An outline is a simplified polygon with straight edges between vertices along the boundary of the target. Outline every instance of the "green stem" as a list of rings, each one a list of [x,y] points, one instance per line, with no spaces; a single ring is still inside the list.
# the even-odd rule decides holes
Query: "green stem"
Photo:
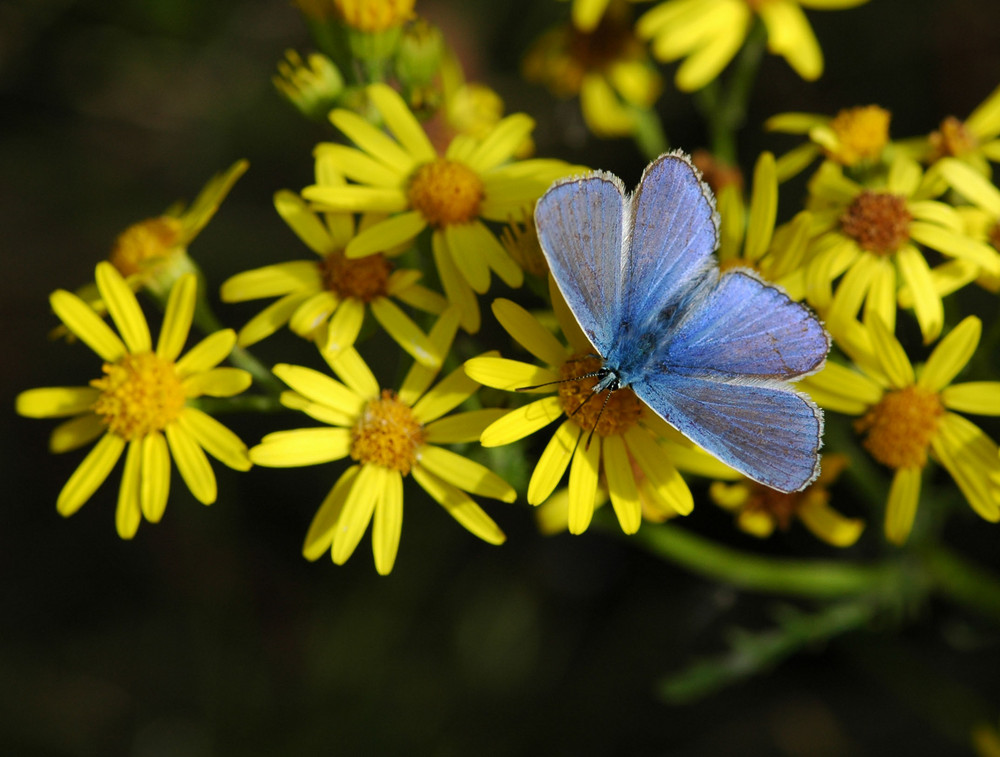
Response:
[[[199,409],[213,416],[221,414],[240,412],[261,413],[271,413],[286,409],[275,395],[256,395],[243,394],[232,397],[224,398],[204,397],[198,398],[194,403]]]
[[[638,108],[634,107],[630,109],[635,122],[635,128],[633,134],[633,139],[640,151],[647,160],[652,161],[660,155],[669,150],[669,143],[661,121],[656,111],[650,108]]]
[[[800,597],[825,598],[849,596],[872,591],[891,582],[899,570],[892,564],[864,566],[819,560],[799,560],[759,556],[723,546],[676,526],[664,523],[654,527],[646,525],[634,536],[648,551],[709,578],[726,582],[747,589]]]

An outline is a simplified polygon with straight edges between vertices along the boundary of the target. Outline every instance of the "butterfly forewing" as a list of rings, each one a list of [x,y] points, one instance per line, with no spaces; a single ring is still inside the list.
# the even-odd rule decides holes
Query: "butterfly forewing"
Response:
[[[540,243],[554,277],[574,316],[597,350],[604,356],[614,341],[620,316],[622,276],[621,261],[625,197],[621,182],[611,174],[596,173],[587,177],[561,182],[549,189],[536,205],[535,218]]]
[[[688,158],[680,153],[669,153],[661,156],[647,167],[631,202],[630,244],[626,258],[622,310],[622,317],[638,330],[651,320],[680,306],[685,297],[716,264],[712,255],[718,244],[718,222],[711,193]]]

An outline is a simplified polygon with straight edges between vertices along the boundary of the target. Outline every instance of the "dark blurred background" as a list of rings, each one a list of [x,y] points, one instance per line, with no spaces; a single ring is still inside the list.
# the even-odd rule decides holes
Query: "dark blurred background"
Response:
[[[49,291],[86,282],[119,230],[197,192],[210,175],[245,156],[252,166],[191,250],[215,285],[234,272],[305,253],[270,205],[273,191],[310,183],[312,146],[333,130],[301,119],[274,91],[269,78],[285,48],[310,49],[307,33],[293,6],[280,0],[23,0],[0,2],[0,283],[0,400],[7,409],[0,448],[0,755],[207,755],[337,754],[930,755],[971,753],[963,714],[968,700],[1000,717],[1000,657],[995,629],[945,602],[916,608],[911,616],[812,650],[703,702],[669,706],[657,697],[656,682],[702,656],[721,652],[729,629],[766,627],[779,601],[704,581],[596,530],[581,537],[539,537],[526,505],[485,504],[509,537],[502,549],[481,544],[408,484],[403,544],[391,578],[375,575],[367,537],[346,567],[304,561],[299,552],[308,521],[343,466],[236,474],[218,465],[220,501],[205,509],[175,480],[165,519],[126,543],[115,536],[113,515],[118,473],[68,522],[55,513],[55,497],[84,454],[51,457],[45,450],[52,423],[13,416],[14,395],[27,387],[82,383],[96,373],[93,354],[83,346],[50,342]],[[776,111],[834,112],[842,107],[876,102],[892,111],[894,136],[925,134],[949,113],[964,118],[1000,81],[1000,4],[992,0],[875,0],[859,10],[808,13],[826,55],[826,73],[818,83],[801,82],[782,60],[767,56],[740,145],[745,170],[761,148],[784,150],[794,142],[761,133],[760,123]],[[510,111],[525,110],[538,118],[538,152],[616,171],[632,185],[644,164],[629,141],[584,140],[574,110],[517,79],[518,60],[538,30],[568,9],[553,1],[417,2],[466,56],[470,74],[500,91]],[[696,485],[701,502],[683,525],[745,549],[800,556],[836,556],[799,529],[762,544],[739,534]],[[996,569],[999,532],[964,508],[944,533],[950,543]],[[705,140],[688,98],[668,90],[660,104],[673,143],[692,150]],[[252,444],[268,429],[295,426],[298,418],[232,418],[225,421]],[[284,359],[289,341],[281,334],[260,347],[264,360]],[[239,326],[255,309],[221,308],[228,325]],[[794,186],[782,216],[795,210]]]

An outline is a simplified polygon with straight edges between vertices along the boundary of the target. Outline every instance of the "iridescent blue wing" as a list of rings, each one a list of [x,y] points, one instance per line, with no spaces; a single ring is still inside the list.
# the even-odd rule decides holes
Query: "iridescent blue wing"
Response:
[[[642,378],[632,385],[634,392],[667,422],[728,465],[752,479],[783,492],[799,491],[814,480],[819,471],[819,452],[823,424],[821,411],[810,399],[794,391],[789,385],[761,378],[751,383],[727,382],[663,373]]]
[[[649,321],[679,307],[685,297],[716,264],[712,255],[718,244],[718,219],[712,194],[687,156],[679,152],[663,154],[648,166],[631,201],[630,245],[626,255],[621,317],[640,332]]]
[[[760,280],[748,271],[734,271],[721,276],[717,283],[689,300],[684,311],[672,323],[652,362],[664,365],[668,372],[707,377],[756,377],[791,378],[814,372],[822,366],[830,346],[829,336],[823,326],[807,307],[790,299],[784,291]]]
[[[623,231],[626,202],[624,189],[618,177],[602,172],[596,172],[586,177],[562,181],[552,186],[536,203],[535,221],[541,246],[556,282],[581,327],[601,355],[606,355],[614,341],[620,321],[622,275]]]

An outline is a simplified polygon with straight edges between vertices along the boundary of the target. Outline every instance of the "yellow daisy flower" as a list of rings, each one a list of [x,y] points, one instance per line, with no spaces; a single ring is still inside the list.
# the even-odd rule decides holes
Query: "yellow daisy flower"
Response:
[[[966,162],[953,158],[943,158],[934,166],[942,179],[961,196],[972,204],[955,207],[967,235],[973,239],[988,244],[1000,253],[1000,191]],[[949,260],[931,271],[933,286],[939,295],[944,297],[974,281],[989,291],[995,293],[1000,292],[1000,276],[966,259]],[[912,307],[913,293],[906,287],[900,291],[900,304],[905,307]]]
[[[871,105],[844,109],[834,117],[817,114],[795,112],[778,114],[765,121],[764,129],[775,132],[808,136],[810,141],[793,149],[777,160],[777,174],[779,182],[784,182],[802,171],[820,155],[846,168],[864,171],[880,163],[889,143],[889,126],[891,114],[879,106]]]
[[[362,257],[412,241],[425,228],[432,227],[431,239],[435,263],[447,299],[459,308],[462,328],[470,332],[478,331],[481,316],[475,294],[488,291],[492,269],[509,287],[520,287],[524,275],[483,220],[504,222],[517,215],[539,197],[555,179],[582,169],[557,160],[538,159],[509,162],[511,156],[535,126],[532,120],[522,113],[503,118],[484,140],[456,135],[442,158],[436,153],[426,134],[401,97],[384,83],[368,87],[369,100],[378,111],[395,140],[351,111],[334,110],[331,121],[358,146],[324,145],[343,175],[356,183],[341,187],[318,185],[307,187],[301,194],[319,210],[331,212],[368,212],[393,214],[361,232],[348,243],[344,253],[350,258]]]
[[[607,138],[634,134],[639,126],[637,111],[650,110],[662,91],[662,79],[650,60],[644,46],[633,34],[630,12],[622,2],[611,7],[595,27],[586,32],[577,26],[568,24],[549,30],[535,42],[524,58],[521,71],[526,80],[544,85],[558,97],[579,97],[584,121],[594,135]]]
[[[1000,274],[1000,254],[983,243],[967,237],[958,214],[946,204],[931,199],[941,186],[938,177],[922,173],[916,161],[902,155],[895,155],[884,183],[866,187],[844,176],[841,167],[826,161],[811,179],[809,207],[813,214],[813,236],[806,276],[809,302],[823,314],[832,332],[845,331],[864,303],[866,319],[871,312],[877,313],[890,330],[894,329],[899,288],[904,284],[912,294],[912,305],[926,344],[935,340],[941,331],[944,318],[941,298],[934,286],[931,269],[917,245],[923,245],[947,257],[967,261],[990,273]],[[834,294],[831,284],[843,274]]]
[[[119,235],[108,259],[125,279],[133,292],[145,287],[158,296],[166,296],[176,278],[193,268],[186,248],[208,223],[232,187],[249,166],[248,161],[240,160],[208,182],[189,207],[185,209],[179,204],[167,211],[164,215],[142,221],[131,226]],[[78,293],[86,299],[85,293]]]
[[[848,463],[847,456],[834,453],[823,455],[820,476],[801,492],[783,493],[748,479],[732,484],[716,481],[709,487],[709,495],[717,505],[735,513],[738,527],[745,532],[760,538],[767,538],[778,528],[784,531],[788,530],[794,517],[818,538],[833,546],[848,547],[855,543],[864,529],[864,520],[845,517],[831,507],[829,487],[837,480]]]
[[[823,370],[799,383],[820,406],[828,410],[858,417],[854,429],[865,437],[862,443],[875,460],[894,470],[886,511],[885,532],[888,540],[901,545],[910,533],[920,495],[921,475],[930,455],[948,471],[971,506],[981,517],[992,522],[1000,521],[1000,459],[997,444],[959,412],[1000,416],[1000,382],[980,381],[951,383],[975,353],[981,334],[981,320],[969,315],[938,343],[924,365],[915,371],[903,348],[878,316],[861,328],[865,332],[864,348],[859,340],[839,341],[859,371],[829,360]]]
[[[319,259],[279,263],[236,274],[221,285],[221,299],[225,302],[236,302],[276,296],[280,298],[248,322],[239,332],[239,346],[249,346],[272,334],[285,324],[299,336],[317,341],[321,348],[335,353],[354,344],[368,309],[386,332],[410,355],[429,367],[438,367],[443,356],[435,353],[426,335],[393,300],[397,300],[433,313],[441,313],[446,305],[444,298],[419,284],[421,272],[409,269],[394,269],[392,258],[402,252],[403,248],[376,252],[360,259],[348,258],[343,251],[355,236],[355,220],[349,213],[318,215],[295,193],[284,190],[276,193],[274,200],[277,211],[305,245],[318,255]],[[342,178],[322,168],[327,162],[321,154],[317,160],[317,170],[323,186],[345,186]],[[360,233],[379,221],[380,217],[365,216],[361,218]]]
[[[827,10],[853,7],[863,4],[868,0],[668,0],[658,4],[639,18],[636,29],[639,38],[651,40],[653,54],[659,60],[669,62],[685,58],[676,73],[676,86],[683,91],[699,90],[717,77],[742,47],[753,25],[755,16],[759,16],[766,30],[769,52],[782,56],[801,77],[810,81],[817,79],[823,72],[822,50],[801,7]]]
[[[549,394],[506,414],[483,431],[480,441],[486,447],[505,445],[521,439],[563,418],[539,459],[528,484],[527,501],[534,506],[548,499],[569,467],[568,531],[583,534],[592,518],[602,472],[622,531],[631,534],[638,530],[642,514],[637,481],[632,467],[637,464],[649,485],[645,491],[664,509],[687,515],[694,507],[691,492],[659,440],[665,437],[690,447],[690,443],[665,423],[627,388],[599,397],[591,391],[597,379],[585,376],[600,367],[600,362],[550,280],[550,287],[557,319],[570,344],[565,346],[533,316],[511,300],[497,299],[493,304],[494,315],[507,332],[546,367],[493,356],[473,358],[464,365],[469,376],[483,385],[510,391],[531,387]]]
[[[951,115],[943,119],[938,129],[926,137],[908,141],[908,145],[926,162],[933,163],[943,158],[952,157],[967,163],[983,176],[989,177],[991,173],[990,161],[1000,162],[1000,85],[963,121]]]
[[[147,322],[131,289],[111,263],[103,262],[96,267],[97,289],[120,335],[116,334],[81,298],[59,289],[50,298],[53,310],[70,331],[102,358],[104,375],[86,387],[35,388],[21,393],[16,400],[17,413],[31,417],[71,417],[54,430],[49,443],[52,452],[65,452],[99,440],[60,492],[56,510],[66,517],[76,512],[105,480],[124,451],[126,460],[117,503],[116,526],[121,539],[133,538],[142,517],[153,523],[160,521],[168,501],[171,454],[190,492],[205,505],[216,501],[217,483],[205,451],[231,468],[243,471],[251,468],[245,444],[228,429],[192,403],[200,396],[229,397],[244,391],[251,383],[250,374],[240,369],[215,367],[231,352],[237,337],[231,329],[211,334],[178,359],[188,336],[196,301],[197,278],[192,273],[181,276],[170,291],[162,329],[154,352]]]
[[[733,268],[751,268],[763,278],[784,288],[793,299],[800,300],[805,296],[805,261],[812,221],[809,211],[801,211],[788,223],[776,229],[778,194],[778,183],[774,156],[768,152],[763,152],[755,165],[749,208],[745,207],[741,188],[734,184],[725,185],[717,196],[717,205],[720,218],[720,243],[718,252],[720,268],[723,272]]]
[[[515,501],[515,490],[487,468],[439,445],[476,441],[483,428],[498,416],[498,410],[476,410],[444,415],[473,395],[479,386],[459,368],[431,387],[437,371],[415,363],[397,392],[381,388],[365,363],[352,347],[326,360],[341,381],[309,368],[284,364],[274,366],[274,373],[294,390],[283,394],[282,403],[328,425],[269,433],[249,454],[255,464],[271,467],[294,467],[324,463],[350,457],[356,462],[343,473],[322,503],[309,528],[302,551],[312,561],[330,549],[334,563],[343,564],[353,553],[369,524],[373,520],[372,542],[376,569],[382,576],[391,572],[396,558],[401,532],[403,508],[403,478],[409,475],[459,523],[482,540],[498,545],[506,539],[502,531],[465,492],[509,502]],[[448,308],[431,331],[430,337],[440,355],[447,353],[458,327],[458,314]]]

